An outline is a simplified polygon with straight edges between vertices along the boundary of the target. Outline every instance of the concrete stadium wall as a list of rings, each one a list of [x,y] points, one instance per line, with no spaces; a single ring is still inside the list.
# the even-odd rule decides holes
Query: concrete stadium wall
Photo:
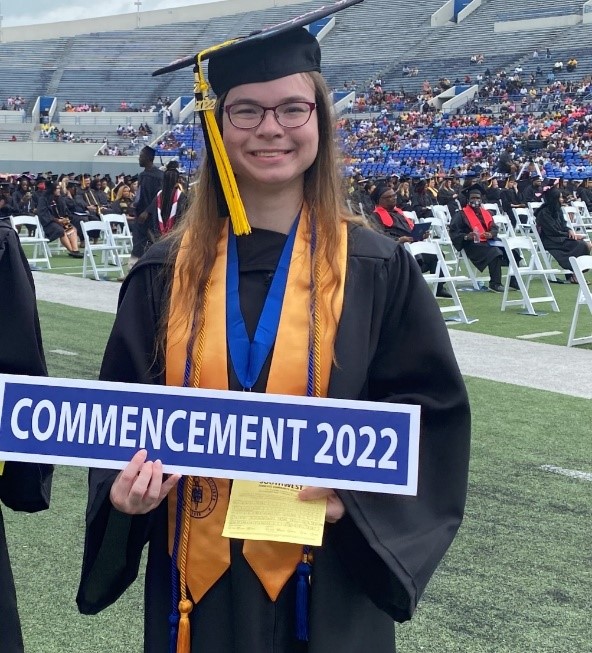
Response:
[[[531,30],[539,30],[563,27],[572,26],[582,22],[582,15],[578,14],[570,14],[570,15],[546,17],[540,18],[532,18],[524,20],[503,21],[494,23],[494,32],[497,33],[522,31]]]
[[[113,16],[35,25],[8,27],[2,28],[2,42],[41,40],[62,37],[68,37],[95,32],[119,31],[136,29],[138,24],[138,13],[134,12]],[[306,0],[227,0],[219,2],[214,2],[178,8],[140,12],[140,27],[148,27],[180,22],[187,22],[207,19],[281,6],[300,4]]]
[[[448,0],[443,6],[431,15],[431,27],[437,27],[445,25],[453,19],[454,15],[455,0]]]

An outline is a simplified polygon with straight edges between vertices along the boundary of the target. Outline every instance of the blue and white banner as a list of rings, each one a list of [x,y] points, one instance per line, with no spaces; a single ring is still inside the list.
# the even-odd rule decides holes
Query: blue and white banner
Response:
[[[147,448],[149,460],[161,459],[165,472],[238,479],[269,481],[407,495],[416,495],[417,491],[420,410],[419,406],[158,386],[63,379],[0,375],[0,460],[49,462],[58,464],[123,469],[137,450]]]

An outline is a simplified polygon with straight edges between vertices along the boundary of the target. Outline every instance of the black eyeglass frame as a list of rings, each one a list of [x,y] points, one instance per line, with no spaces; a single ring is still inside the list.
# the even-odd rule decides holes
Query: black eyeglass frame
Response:
[[[238,102],[229,104],[224,106],[224,111],[227,115],[230,122],[235,128],[245,130],[254,129],[260,126],[264,120],[267,111],[272,111],[276,121],[283,129],[296,129],[302,127],[308,123],[311,117],[313,112],[317,107],[317,103],[313,102],[303,101],[297,100],[299,101],[284,102],[271,107],[266,107],[255,103],[245,102]],[[307,105],[309,110],[309,114],[305,121],[302,124],[294,126],[287,126],[282,124],[279,119],[277,112],[278,108],[285,105],[292,105],[297,104]],[[249,127],[242,127],[235,124],[232,119],[230,111],[233,107],[242,105],[249,106],[264,110],[258,123]]]

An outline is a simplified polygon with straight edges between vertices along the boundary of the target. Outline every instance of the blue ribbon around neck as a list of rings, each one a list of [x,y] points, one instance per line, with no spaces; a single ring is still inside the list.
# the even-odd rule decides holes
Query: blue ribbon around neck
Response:
[[[259,377],[266,360],[276,340],[287,282],[289,270],[300,214],[295,220],[289,233],[269,289],[252,343],[249,338],[240,306],[239,289],[239,264],[236,237],[231,228],[229,234],[226,284],[227,284],[226,316],[228,345],[233,368],[242,387],[246,390],[251,390]]]

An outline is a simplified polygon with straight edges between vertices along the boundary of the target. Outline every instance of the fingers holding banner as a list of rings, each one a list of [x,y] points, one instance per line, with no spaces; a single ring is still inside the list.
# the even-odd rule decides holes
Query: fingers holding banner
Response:
[[[143,449],[135,454],[128,465],[117,477],[111,489],[110,496],[111,502],[116,509],[127,514],[146,514],[157,507],[181,478],[180,474],[174,474],[163,480],[163,468],[160,459],[154,462],[146,461],[147,451]]]

